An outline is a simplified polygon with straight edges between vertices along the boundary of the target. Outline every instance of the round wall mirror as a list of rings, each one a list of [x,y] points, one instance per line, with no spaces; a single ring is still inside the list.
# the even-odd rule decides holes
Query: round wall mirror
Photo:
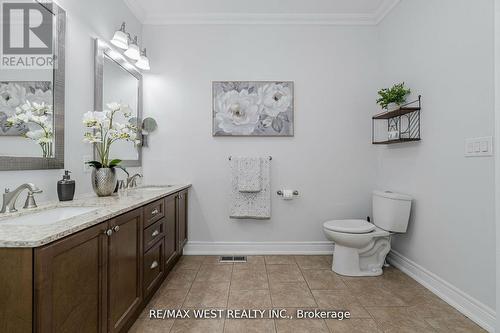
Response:
[[[156,120],[150,117],[143,119],[143,130],[148,133],[150,133],[156,130],[158,126]]]

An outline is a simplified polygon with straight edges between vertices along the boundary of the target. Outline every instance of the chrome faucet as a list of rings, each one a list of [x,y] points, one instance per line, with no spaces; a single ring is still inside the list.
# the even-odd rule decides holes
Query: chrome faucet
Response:
[[[126,188],[133,188],[137,187],[137,178],[142,178],[143,176],[141,174],[137,173],[132,176],[127,178],[126,184]]]
[[[3,196],[3,201],[2,208],[0,211],[0,213],[7,213],[16,212],[17,210],[15,206],[17,199],[22,191],[26,189],[28,190],[28,194],[27,198],[25,202],[24,209],[35,208],[37,207],[33,194],[43,192],[37,186],[31,183],[25,183],[17,188],[12,192],[7,187]]]

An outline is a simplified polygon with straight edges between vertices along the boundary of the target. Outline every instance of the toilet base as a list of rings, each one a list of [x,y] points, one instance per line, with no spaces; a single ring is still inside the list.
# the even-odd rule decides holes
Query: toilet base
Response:
[[[390,250],[390,237],[379,237],[370,242],[367,246],[361,249],[343,246],[336,243],[334,248],[332,269],[335,273],[346,276],[377,276],[382,275],[383,271],[382,268],[384,264],[386,256]]]

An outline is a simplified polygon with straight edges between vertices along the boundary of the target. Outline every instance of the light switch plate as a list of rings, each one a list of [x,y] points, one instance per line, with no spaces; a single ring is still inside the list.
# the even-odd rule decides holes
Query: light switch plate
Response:
[[[490,137],[468,138],[465,142],[465,157],[482,157],[493,156],[493,139],[490,135]]]
[[[93,170],[91,170],[91,166],[90,166],[85,162],[88,162],[92,160],[92,157],[89,155],[84,155],[83,158],[83,172],[85,173],[89,173]]]

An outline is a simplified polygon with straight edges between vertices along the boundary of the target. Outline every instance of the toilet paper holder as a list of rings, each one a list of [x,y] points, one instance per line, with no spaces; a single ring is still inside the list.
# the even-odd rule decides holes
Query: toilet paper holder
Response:
[[[282,196],[283,196],[283,190],[278,190],[277,193],[277,195]],[[293,193],[294,196],[298,196],[299,195],[299,191],[298,190],[294,190]]]

